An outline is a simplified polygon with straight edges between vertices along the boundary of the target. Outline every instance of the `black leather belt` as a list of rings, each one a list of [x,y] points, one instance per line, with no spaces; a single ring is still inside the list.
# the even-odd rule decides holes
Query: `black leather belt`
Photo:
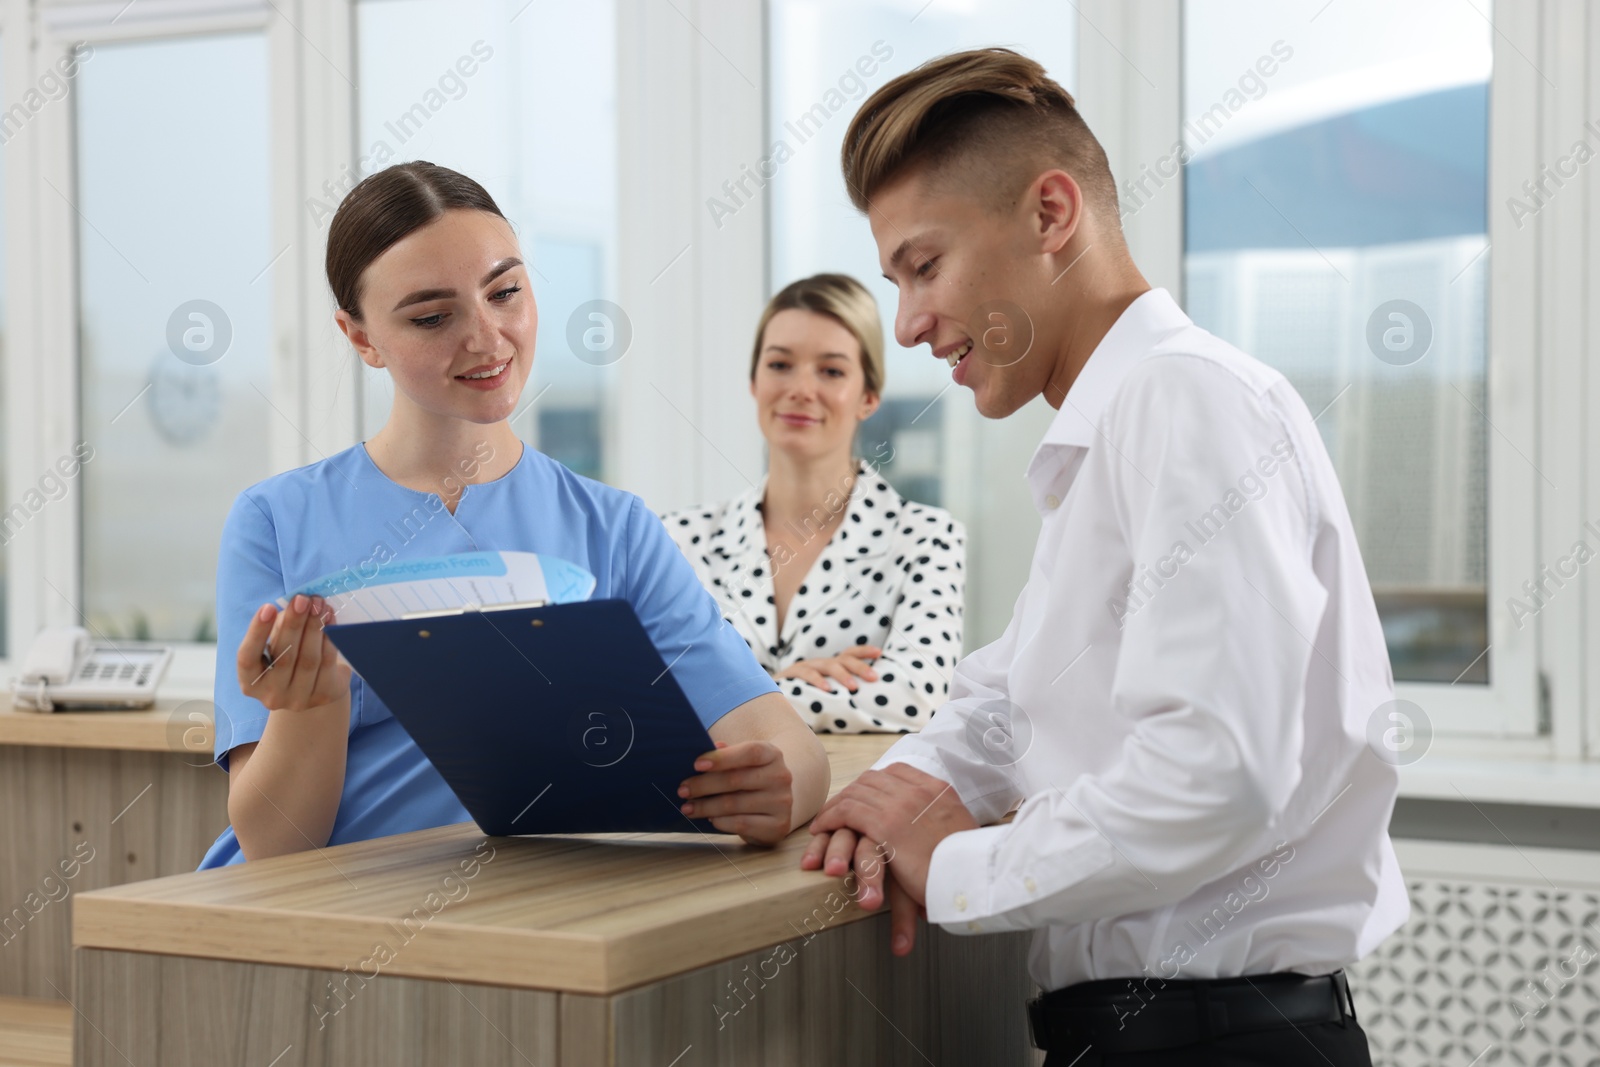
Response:
[[[1093,1047],[1105,1052],[1136,1052],[1178,1047],[1232,1034],[1355,1019],[1354,1005],[1343,971],[1316,977],[1285,973],[1212,980],[1167,980],[1151,977],[1085,982],[1046,994],[1028,1003],[1033,1045],[1045,1051],[1072,1051]]]

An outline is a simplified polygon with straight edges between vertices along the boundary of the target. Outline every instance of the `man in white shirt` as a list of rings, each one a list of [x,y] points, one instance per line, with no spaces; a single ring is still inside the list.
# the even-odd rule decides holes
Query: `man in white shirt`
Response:
[[[1004,418],[1040,394],[1058,410],[1026,473],[1042,525],[1028,580],[1004,635],[956,665],[949,702],[818,814],[803,865],[841,875],[855,865],[863,906],[892,905],[893,952],[910,952],[918,911],[956,934],[1035,929],[1031,972],[1047,994],[1029,1006],[1034,1038],[1053,1067],[1115,1063],[1371,1064],[1341,968],[1367,954],[1407,918],[1409,901],[1386,830],[1398,784],[1394,766],[1367,745],[1368,724],[1394,696],[1386,647],[1345,502],[1311,413],[1283,376],[1193,325],[1165,291],[1151,289],[1127,254],[1107,159],[1066,94],[1034,61],[1000,48],[941,57],[887,84],[864,103],[846,135],[842,160],[851,197],[868,216],[886,276],[900,289],[895,334],[906,348],[927,342],[988,418]]]

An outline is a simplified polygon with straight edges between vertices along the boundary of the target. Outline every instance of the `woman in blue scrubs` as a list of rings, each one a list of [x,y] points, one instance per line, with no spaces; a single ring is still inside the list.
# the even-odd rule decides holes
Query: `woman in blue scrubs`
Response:
[[[224,527],[217,586],[216,758],[229,775],[229,826],[203,859],[204,868],[469,820],[470,816],[378,697],[342,661],[323,630],[334,619],[321,599],[298,596],[281,612],[273,603],[293,588],[342,569],[472,550],[527,550],[572,561],[597,576],[593,596],[627,599],[716,744],[679,790],[684,811],[754,843],[773,844],[813,816],[828,792],[829,770],[823,749],[719,611],[658,520],[636,497],[574,474],[519,440],[508,423],[533,362],[537,312],[518,240],[489,194],[469,178],[427,162],[391,166],[363,180],[348,194],[330,225],[326,266],[340,327],[365,364],[390,372],[396,396],[387,424],[367,442],[252,486],[238,497]]]

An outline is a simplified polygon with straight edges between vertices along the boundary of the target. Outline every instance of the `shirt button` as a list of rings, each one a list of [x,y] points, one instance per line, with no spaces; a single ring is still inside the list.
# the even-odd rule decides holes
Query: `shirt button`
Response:
[[[982,930],[980,922],[975,921],[970,921],[968,925],[969,932],[978,933]]]
[[[1056,510],[1060,505],[1060,499],[1056,495],[1052,494],[1045,497],[1045,503],[1048,510]]]
[[[1024,879],[1025,888],[1030,894],[1038,892],[1035,880],[1030,877]]]
[[[954,899],[955,905],[958,911],[966,911],[968,904],[966,894],[957,892]]]

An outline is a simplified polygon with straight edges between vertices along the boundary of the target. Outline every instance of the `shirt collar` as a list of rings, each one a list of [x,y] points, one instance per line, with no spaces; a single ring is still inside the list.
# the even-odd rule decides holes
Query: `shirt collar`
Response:
[[[1026,473],[1034,503],[1041,516],[1059,507],[1080,461],[1099,434],[1098,425],[1107,406],[1134,365],[1149,354],[1169,335],[1193,324],[1165,289],[1150,289],[1135,299],[1122,313],[1096,347],[1074,381],[1030,461]]]
[[[1141,294],[1125,309],[1096,347],[1071,386],[1064,401],[1048,427],[1040,447],[1061,446],[1092,447],[1100,417],[1126,376],[1137,362],[1149,354],[1161,340],[1178,330],[1193,324],[1165,289],[1156,288]]]

